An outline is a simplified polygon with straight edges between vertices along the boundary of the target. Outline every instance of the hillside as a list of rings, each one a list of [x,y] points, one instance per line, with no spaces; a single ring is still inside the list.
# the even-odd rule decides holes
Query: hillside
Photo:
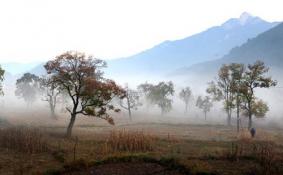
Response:
[[[14,75],[20,74],[29,71],[35,67],[37,67],[39,63],[40,62],[24,63],[17,63],[9,62],[7,63],[1,63],[1,67],[11,74]]]
[[[280,73],[283,73],[282,67],[283,65],[283,52],[282,48],[283,44],[283,22],[275,27],[259,35],[255,39],[250,39],[244,44],[238,47],[233,48],[228,54],[217,60],[202,63],[180,69],[171,74],[171,76],[179,76],[194,75],[198,75],[204,77],[211,77],[211,75],[216,75],[217,71],[222,64],[235,62],[240,63],[244,63],[246,64],[255,62],[257,60],[261,60],[265,62],[271,69],[271,73],[276,77],[281,79]]]
[[[278,23],[269,23],[257,17],[252,16],[244,12],[239,18],[233,18],[227,21],[220,26],[212,27],[205,31],[183,39],[174,41],[166,41],[152,48],[130,57],[113,60],[108,61],[109,67],[108,74],[117,74],[142,73],[144,74],[149,73],[163,74],[182,67],[187,66],[206,61],[218,59],[222,57],[229,52],[229,50],[236,46],[239,46],[251,38],[255,37],[259,34],[275,26]]]

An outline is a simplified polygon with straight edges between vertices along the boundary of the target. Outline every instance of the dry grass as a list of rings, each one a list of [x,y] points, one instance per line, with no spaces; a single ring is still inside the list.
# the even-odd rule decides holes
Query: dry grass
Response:
[[[48,143],[47,141],[40,130],[35,128],[21,127],[11,127],[9,128],[1,129],[0,132],[0,145],[1,147],[9,150],[13,150],[25,153],[29,153],[29,154],[45,152],[48,150]]]
[[[112,151],[117,152],[121,151],[132,152],[140,152],[153,151],[154,147],[154,143],[157,139],[158,138],[154,136],[146,133],[142,131],[128,131],[124,129],[125,130],[115,130],[110,132],[110,135],[106,142],[105,146],[108,151]]]
[[[185,163],[191,169],[195,171],[219,172],[219,174],[226,174],[233,175],[246,173],[250,171],[259,172],[269,174],[276,172],[283,172],[274,170],[274,165],[278,166],[282,166],[283,154],[283,144],[281,144],[283,137],[281,130],[277,130],[257,129],[257,136],[252,140],[249,133],[246,129],[237,135],[236,131],[230,128],[224,126],[176,124],[158,123],[143,123],[123,124],[112,126],[107,125],[103,123],[98,123],[91,121],[96,124],[91,126],[89,121],[78,122],[73,133],[78,139],[64,139],[65,129],[63,123],[44,127],[41,123],[32,126],[40,127],[40,129],[15,127],[0,130],[0,174],[7,174],[15,170],[29,174],[37,171],[41,173],[48,171],[52,172],[54,168],[61,168],[66,164],[75,160],[84,160],[88,162],[100,161],[110,156],[145,153],[145,155],[156,158],[167,157],[173,157]],[[266,145],[266,141],[274,141],[275,145]],[[33,153],[31,157],[28,153]]]
[[[259,164],[260,165],[262,174],[269,175],[273,175],[271,174],[277,173],[277,168],[275,165],[277,158],[276,154],[276,149],[274,143],[266,142],[268,143],[265,143],[254,145],[253,150],[254,148],[254,155]]]
[[[224,153],[224,158],[226,158],[231,161],[238,161],[246,159],[252,160],[260,166],[256,168],[251,171],[255,172],[260,175],[262,174],[267,175],[278,174],[278,172],[282,172],[282,170],[278,169],[278,162],[280,162],[280,160],[278,156],[277,156],[279,152],[276,151],[278,151],[276,145],[272,142],[265,142],[253,141],[250,139],[245,138],[231,143],[230,149]]]

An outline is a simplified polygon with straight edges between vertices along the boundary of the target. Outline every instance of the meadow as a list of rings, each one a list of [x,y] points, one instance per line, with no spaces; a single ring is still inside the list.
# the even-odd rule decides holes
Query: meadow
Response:
[[[212,124],[208,121],[198,123],[195,118],[184,117],[178,120],[173,116],[158,116],[147,114],[137,114],[132,122],[124,115],[115,116],[116,125],[112,126],[105,121],[94,118],[79,117],[74,129],[72,138],[65,138],[66,123],[69,117],[63,112],[57,120],[49,119],[45,113],[31,112],[24,114],[20,111],[16,112],[7,111],[8,117],[1,119],[0,128],[0,174],[106,174],[177,174],[230,174],[283,174],[282,164],[283,160],[283,129],[265,126],[258,126],[256,138],[251,138],[250,134],[246,128],[242,128],[238,134],[235,126],[230,127],[220,124]]]

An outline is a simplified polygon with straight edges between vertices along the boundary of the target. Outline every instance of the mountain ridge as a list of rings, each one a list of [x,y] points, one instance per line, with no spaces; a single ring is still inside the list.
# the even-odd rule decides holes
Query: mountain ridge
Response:
[[[267,31],[260,34],[256,37],[252,39],[250,39],[245,43],[238,47],[233,48],[228,54],[224,55],[221,59],[200,63],[193,65],[189,67],[184,67],[175,71],[167,75],[173,77],[180,76],[184,76],[188,74],[196,74],[203,77],[207,77],[210,75],[216,75],[219,68],[222,64],[237,63],[251,64],[257,60],[263,61],[267,66],[272,67],[271,73],[281,79],[279,74],[283,73],[282,67],[283,65],[283,51],[281,47],[283,46],[283,23],[279,23],[276,27],[272,28]]]
[[[211,60],[216,60],[222,57],[226,54],[233,48],[242,44],[248,40],[255,37],[259,34],[273,27],[279,23],[277,22],[267,22],[258,17],[253,16],[247,13],[243,13],[239,18],[231,18],[225,22],[218,26],[214,26],[206,30],[181,39],[171,41],[169,40],[163,42],[149,49],[143,51],[132,56],[111,60],[106,60],[108,67],[104,72],[111,78],[117,78],[117,76],[125,76],[137,74],[144,74],[151,75],[156,74],[161,75],[165,75],[173,71],[184,67]],[[32,68],[26,71],[39,75],[46,74],[43,66],[44,62],[36,66],[32,66]]]
[[[236,46],[239,46],[251,38],[255,37],[259,34],[273,27],[279,23],[275,22],[270,23],[260,19],[262,18],[252,16],[247,13],[243,13],[239,18],[231,18],[219,26],[212,27],[206,30],[179,40],[169,41],[165,41],[153,47],[132,56],[108,61],[109,69],[108,74],[117,74],[121,75],[121,73],[125,72],[125,74],[134,73],[141,73],[145,72],[154,73],[170,73],[169,69],[175,69],[205,61],[214,60],[220,58],[229,52],[229,50]]]

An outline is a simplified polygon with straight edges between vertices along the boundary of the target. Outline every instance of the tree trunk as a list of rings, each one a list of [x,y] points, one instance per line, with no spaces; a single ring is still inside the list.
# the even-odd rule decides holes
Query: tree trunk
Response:
[[[227,125],[230,126],[231,126],[231,112],[232,114],[231,109],[227,109]]]
[[[248,129],[251,129],[252,127],[252,116],[250,114],[249,116]]]
[[[251,103],[250,101],[248,104],[248,116],[249,120],[248,125],[248,129],[251,129],[252,127],[252,110],[251,112],[252,108]]]
[[[237,96],[237,131],[239,134],[240,128],[240,117],[239,112],[240,114],[239,104],[239,100]]]
[[[56,117],[55,110],[55,106],[52,101],[49,101],[50,110],[50,114],[52,119],[58,119]]]
[[[75,114],[71,114],[71,118],[68,126],[66,135],[69,139],[70,138],[72,134],[72,130],[75,122],[76,116]]]
[[[207,118],[207,112],[204,112],[205,116],[205,122]]]
[[[131,108],[128,108],[128,110],[130,121],[132,121],[132,119]]]
[[[185,114],[187,114],[188,110],[188,103],[186,103],[185,108]]]
[[[27,101],[27,108],[29,109],[31,106],[32,102],[31,101]]]
[[[56,117],[55,110],[53,106],[50,107],[51,117],[53,119],[58,119]]]
[[[130,100],[129,102],[129,97],[127,95],[127,100],[128,110],[130,121],[132,121],[131,109]]]
[[[161,108],[161,116],[165,115],[164,114],[164,110],[165,109]]]

